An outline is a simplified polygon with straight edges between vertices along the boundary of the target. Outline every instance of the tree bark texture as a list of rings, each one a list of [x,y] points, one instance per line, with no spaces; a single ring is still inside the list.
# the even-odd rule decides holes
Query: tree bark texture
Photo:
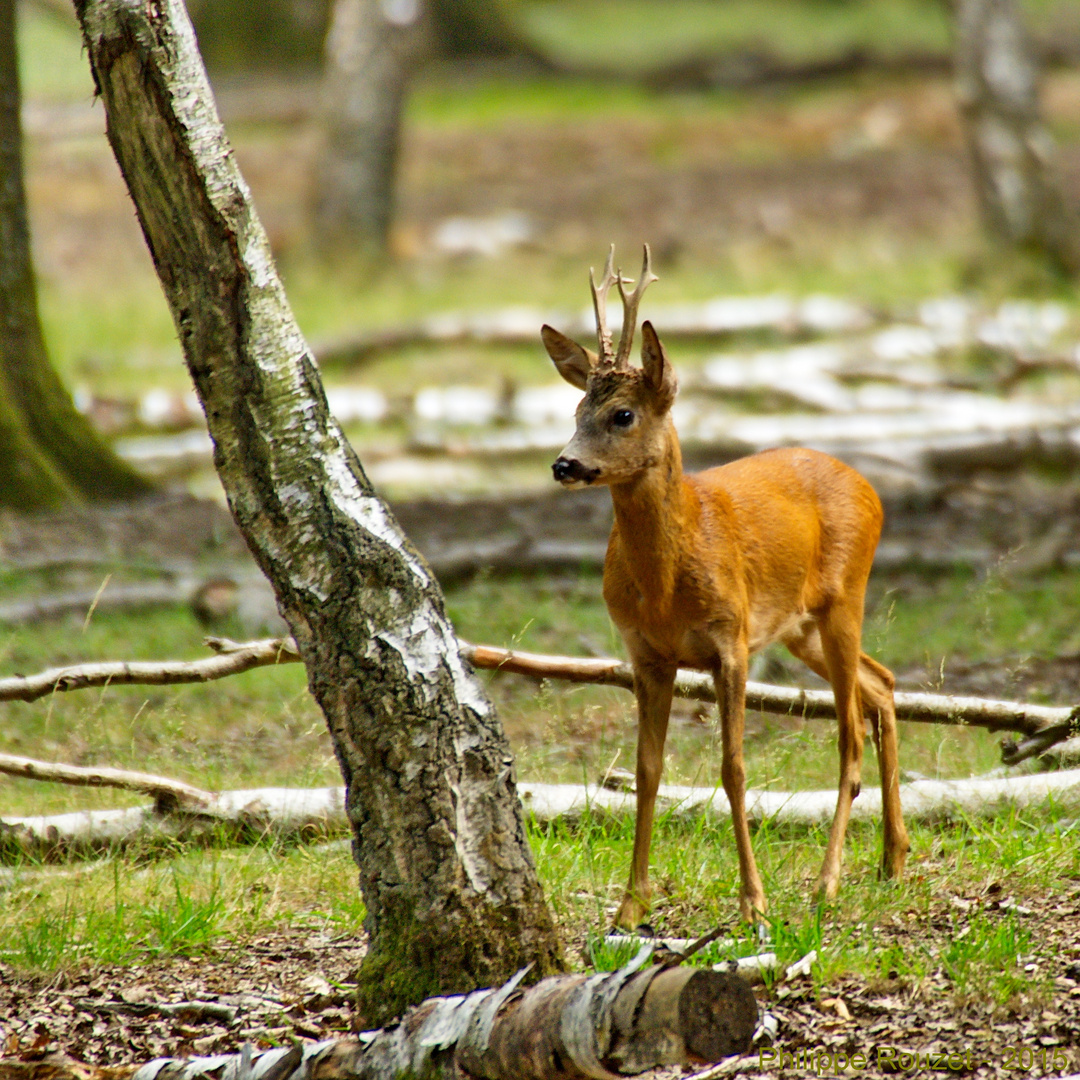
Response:
[[[315,216],[320,243],[327,251],[352,246],[379,253],[386,248],[394,210],[395,180],[400,147],[402,111],[413,71],[430,49],[430,26],[424,0],[335,0],[326,41],[324,67],[324,148],[318,171]]]
[[[68,501],[124,499],[149,492],[151,486],[112,452],[76,408],[49,362],[39,317],[24,186],[16,32],[16,0],[0,0],[0,505],[24,511],[51,508]]]
[[[1015,0],[954,0],[956,91],[984,227],[992,240],[1013,248],[1027,249],[1046,258],[1067,272],[1080,271],[1080,231],[1076,213],[1063,197],[1055,166],[1055,149],[1051,135],[1039,118],[1037,61]]]
[[[370,949],[359,975],[361,1009],[370,1021],[382,1021],[430,994],[496,984],[525,963],[544,976],[561,965],[559,945],[525,838],[509,747],[480,682],[461,658],[435,579],[374,491],[328,408],[315,362],[295,323],[249,194],[220,124],[182,0],[76,0],[97,89],[105,104],[108,135],[132,196],[166,295],[215,446],[215,462],[238,526],[270,582],[308,670],[309,686],[326,717],[347,787],[347,806],[368,916]]]

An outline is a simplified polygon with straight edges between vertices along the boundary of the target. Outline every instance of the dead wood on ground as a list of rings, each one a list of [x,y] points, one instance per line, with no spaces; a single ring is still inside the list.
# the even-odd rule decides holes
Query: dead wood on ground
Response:
[[[248,1045],[238,1054],[186,1059],[158,1059],[151,1064],[96,1069],[66,1058],[40,1062],[0,1062],[0,1080],[175,1080],[223,1080],[227,1077],[258,1077],[262,1080],[388,1080],[418,1076],[437,1078],[485,1077],[489,1080],[550,1080],[636,1074],[658,1065],[714,1062],[749,1050],[758,1020],[758,1007],[748,983],[730,972],[657,965],[642,969],[653,949],[647,944],[630,963],[612,974],[553,976],[525,990],[518,989],[527,967],[502,986],[453,997],[430,998],[407,1012],[400,1022],[350,1038],[256,1052]]]

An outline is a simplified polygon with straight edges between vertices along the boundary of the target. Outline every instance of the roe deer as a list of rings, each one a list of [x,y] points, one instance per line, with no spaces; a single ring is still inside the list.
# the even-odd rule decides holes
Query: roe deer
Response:
[[[752,920],[765,911],[766,899],[753,855],[745,807],[743,740],[748,655],[777,640],[832,685],[838,718],[840,770],[838,801],[816,890],[823,899],[837,895],[844,838],[853,799],[859,794],[865,727],[863,707],[867,705],[880,764],[884,827],[883,875],[900,876],[910,844],[901,814],[893,674],[860,650],[864,594],[882,523],[882,504],[868,481],[841,461],[809,449],[774,449],[696,474],[685,475],[670,410],[677,391],[676,375],[650,322],[643,322],[642,368],[631,367],[629,357],[641,295],[653,277],[646,244],[642,274],[628,298],[621,273],[613,270],[613,248],[599,287],[590,271],[599,346],[598,356],[547,325],[541,330],[545,347],[562,377],[586,393],[576,411],[576,433],[553,465],[554,478],[567,487],[603,484],[610,487],[615,515],[603,572],[603,596],[632,660],[638,712],[636,832],[628,887],[615,921],[619,926],[636,927],[648,909],[651,830],[676,671],[681,665],[713,674],[721,726],[723,787],[729,800],[740,869],[742,918]],[[625,308],[622,331],[616,355],[606,321],[607,293],[616,283]]]

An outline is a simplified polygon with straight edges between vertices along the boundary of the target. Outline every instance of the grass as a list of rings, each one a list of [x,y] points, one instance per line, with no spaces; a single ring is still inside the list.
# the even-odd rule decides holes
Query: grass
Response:
[[[590,3],[550,0],[525,7],[525,22],[535,37],[562,55],[568,55],[580,63],[600,63],[631,70],[656,66],[686,56],[765,48],[793,61],[837,53],[856,47],[874,47],[886,55],[921,49],[948,49],[949,29],[945,9],[929,0],[870,0],[858,3],[799,0],[774,5],[742,0],[718,4],[705,0],[674,0],[664,4],[664,19],[656,19],[656,4],[650,0],[606,0]],[[606,43],[597,51],[596,42]]]
[[[299,665],[253,671],[214,684],[179,687],[114,687],[8,704],[0,751],[81,764],[108,764],[166,774],[209,788],[334,784],[338,771],[321,715],[308,694]],[[1080,642],[1071,614],[1080,604],[1080,572],[1060,570],[1037,579],[1009,581],[1001,570],[985,576],[964,573],[876,586],[865,625],[866,649],[896,670],[922,672],[918,684],[934,690],[953,663],[1000,659],[1007,667],[1026,656],[1049,657],[1077,652]],[[491,674],[484,676],[514,747],[521,777],[569,782],[596,780],[613,764],[632,768],[636,725],[632,696],[618,689],[547,683]],[[448,590],[447,609],[459,633],[470,640],[553,653],[623,655],[600,596],[600,576],[591,572],[554,578],[482,576]],[[29,673],[53,666],[100,659],[179,659],[204,655],[200,627],[185,607],[121,615],[97,612],[83,630],[83,616],[0,632],[0,671]],[[825,723],[752,715],[747,718],[749,784],[785,790],[797,775],[800,788],[823,788],[835,785],[836,755],[833,727]],[[998,763],[997,738],[980,730],[910,724],[901,726],[901,761],[904,769],[934,777],[976,776]],[[711,785],[719,783],[719,745],[711,710],[687,705],[676,709],[667,749],[666,780]],[[0,780],[0,813],[29,814],[139,801],[130,796],[23,781]],[[752,677],[817,685],[782,649],[757,661]],[[865,768],[868,783],[875,783],[876,763],[869,743]]]
[[[824,832],[763,823],[754,840],[771,905],[772,944],[784,961],[818,950],[815,978],[822,987],[851,972],[872,979],[943,980],[958,1000],[986,999],[1005,1007],[1043,961],[1021,914],[990,913],[951,944],[883,940],[877,929],[922,919],[953,896],[983,896],[990,881],[1020,901],[1052,891],[1080,871],[1068,807],[939,826],[914,825],[911,873],[900,886],[875,880],[881,840],[877,825],[854,824],[849,834],[842,903],[821,910],[808,904],[809,889],[824,848]],[[132,963],[147,956],[190,955],[270,928],[300,924],[355,935],[364,918],[349,852],[343,844],[288,848],[265,841],[245,850],[166,850],[55,869],[24,862],[3,870],[0,961],[39,972],[86,964]],[[338,775],[327,736],[298,666],[261,670],[204,687],[114,688],[9,705],[0,751],[82,763],[106,763],[161,772],[207,787],[334,784]],[[1031,651],[1051,655],[1071,645],[1076,630],[1062,613],[1074,608],[1080,575],[1061,572],[1005,590],[1001,573],[981,578],[960,574],[920,583],[917,603],[885,590],[868,614],[867,639],[888,662],[941,664],[940,656],[992,657],[1019,640]],[[522,679],[488,679],[515,748],[520,776],[552,780],[594,779],[611,765],[632,762],[634,734],[630,695],[612,689],[531,684]],[[594,574],[563,578],[499,580],[483,576],[448,592],[448,609],[464,636],[549,651],[617,653]],[[621,893],[633,839],[630,820],[588,815],[583,820],[530,826],[530,838],[546,888],[561,923],[602,966],[618,962],[597,939]],[[735,929],[737,868],[728,824],[664,814],[657,823],[652,866],[657,898],[652,918],[660,933],[694,937],[723,922]],[[52,663],[110,657],[150,658],[198,654],[198,628],[186,609],[125,616],[96,613],[84,631],[82,618],[7,632],[0,643],[4,669],[29,672]],[[751,785],[821,787],[835,783],[835,746],[831,727],[751,717],[748,764]],[[983,732],[902,726],[902,764],[926,775],[960,776],[986,771],[996,760],[996,740]],[[717,784],[719,756],[711,721],[687,717],[672,725],[667,764],[667,779]],[[141,801],[127,796],[5,779],[0,780],[0,814],[41,813]],[[875,766],[869,746],[865,772],[871,785]],[[1019,968],[1004,956],[1026,957]]]
[[[937,986],[961,1007],[979,1001],[994,1010],[1010,1010],[1022,994],[1028,1002],[1044,997],[1061,947],[1047,936],[1043,900],[1080,877],[1080,857],[1064,808],[1036,814],[1012,814],[949,825],[913,825],[910,873],[901,883],[881,883],[875,875],[880,842],[875,825],[855,824],[849,834],[841,898],[828,906],[808,902],[809,888],[824,849],[825,829],[763,827],[755,835],[755,847],[770,903],[768,948],[786,965],[814,950],[819,954],[811,973],[820,994],[845,977],[857,976],[890,988]],[[156,957],[212,955],[218,946],[286,928],[324,931],[340,938],[359,935],[364,913],[347,844],[339,842],[291,849],[264,842],[243,850],[196,852],[182,850],[148,863],[126,858],[61,869],[22,864],[9,869],[0,883],[0,961],[24,972],[82,971],[89,965],[137,964]],[[610,970],[629,960],[636,947],[611,945],[602,936],[622,889],[633,836],[629,820],[587,816],[573,824],[530,825],[529,836],[550,902],[567,937],[571,957],[583,956],[600,970]],[[651,920],[660,935],[695,937],[719,926],[728,927],[735,945],[712,945],[694,960],[704,965],[759,951],[757,933],[737,923],[737,865],[728,823],[666,818],[657,825],[652,862],[656,896]]]

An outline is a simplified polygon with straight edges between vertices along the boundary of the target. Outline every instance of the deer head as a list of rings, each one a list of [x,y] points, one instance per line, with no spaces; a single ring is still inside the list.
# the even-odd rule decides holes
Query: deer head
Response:
[[[631,367],[629,359],[641,296],[651,281],[658,279],[651,273],[649,247],[645,244],[642,271],[633,293],[628,298],[623,285],[632,283],[613,268],[614,246],[609,252],[602,282],[598,286],[590,269],[590,281],[597,326],[598,354],[586,349],[546,324],[541,330],[542,341],[561,376],[586,394],[576,410],[577,430],[552,467],[555,479],[567,487],[628,482],[658,463],[674,433],[669,413],[677,391],[677,380],[654,328],[647,320],[642,326],[642,368]],[[616,353],[607,326],[607,296],[612,284],[617,284],[623,304],[623,325]]]

